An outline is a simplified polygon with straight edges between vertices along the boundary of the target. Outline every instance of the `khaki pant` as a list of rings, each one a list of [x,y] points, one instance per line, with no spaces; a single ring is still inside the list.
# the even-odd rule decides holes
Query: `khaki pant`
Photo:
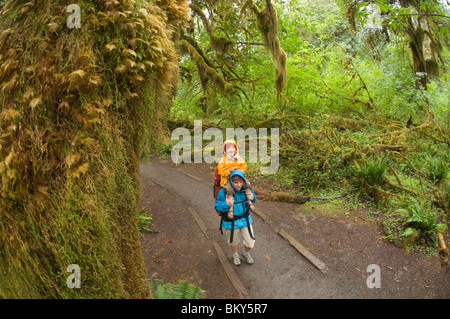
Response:
[[[253,248],[254,246],[255,240],[251,238],[247,227],[243,227],[243,228],[234,229],[233,242],[230,243],[231,231],[230,229],[223,229],[227,238],[227,242],[231,247],[235,247],[239,245],[241,234],[242,236],[244,245],[249,248]],[[251,224],[250,227],[253,235],[256,236],[254,235],[254,231]]]

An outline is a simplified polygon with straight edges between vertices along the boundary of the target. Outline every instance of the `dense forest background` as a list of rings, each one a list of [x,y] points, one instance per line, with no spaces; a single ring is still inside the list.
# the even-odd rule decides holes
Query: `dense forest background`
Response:
[[[288,0],[284,1],[220,1],[191,1],[192,20],[184,37],[186,49],[180,63],[180,83],[169,116],[169,128],[193,125],[194,119],[202,119],[205,127],[278,127],[280,131],[280,168],[277,174],[261,176],[256,165],[250,165],[250,176],[257,181],[273,183],[275,190],[284,190],[295,194],[328,196],[349,193],[373,208],[390,241],[404,243],[432,253],[438,248],[438,240],[447,228],[450,203],[449,165],[450,159],[450,82],[449,73],[450,7],[447,1],[325,1]],[[170,143],[160,150],[170,149]]]
[[[164,0],[76,1],[80,11],[80,27],[69,27],[67,7],[75,1],[7,1],[0,1],[0,189],[0,292],[4,297],[113,298],[145,298],[150,294],[140,249],[138,232],[139,160],[155,151],[168,155],[173,146],[169,132],[178,127],[192,128],[194,120],[203,119],[203,128],[280,128],[280,169],[276,175],[260,175],[259,164],[251,164],[248,171],[255,184],[263,183],[291,194],[332,195],[345,193],[374,208],[389,240],[402,242],[432,254],[440,250],[444,262],[448,256],[444,251],[450,213],[449,149],[450,143],[450,80],[448,70],[450,58],[450,4],[442,0],[315,1],[297,0],[222,0]],[[83,289],[66,290],[67,266],[75,262],[90,270],[83,280]]]

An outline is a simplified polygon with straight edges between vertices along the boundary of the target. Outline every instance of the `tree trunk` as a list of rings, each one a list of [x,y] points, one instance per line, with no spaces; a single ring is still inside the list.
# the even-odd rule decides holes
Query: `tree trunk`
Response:
[[[9,1],[4,6],[0,21],[0,202],[0,294],[8,298],[143,298],[150,297],[138,234],[139,156],[149,144],[157,142],[161,129],[160,121],[169,105],[154,102],[169,93],[171,79],[177,63],[171,28],[183,25],[188,13],[187,1],[158,1],[159,9],[145,1],[122,0],[118,1],[89,1],[85,0],[71,1]]]
[[[420,74],[419,78],[416,81],[416,87],[418,88],[422,87],[426,89],[426,84],[428,81],[428,79],[426,67],[426,63],[423,50],[424,32],[420,27],[414,28],[410,19],[409,20],[410,25],[407,29],[408,34],[410,39],[409,45],[411,49],[413,62],[413,66],[415,74]]]
[[[414,73],[420,77],[416,79],[416,88],[420,88],[421,86],[426,90],[426,84],[428,81],[426,70],[426,63],[423,50],[423,45],[424,37],[425,33],[421,26],[421,18],[420,15],[417,19],[417,28],[414,24],[412,17],[407,17],[406,26],[406,31],[408,35],[410,40],[409,45],[411,49],[412,54],[413,64]],[[405,8],[414,7],[417,11],[421,11],[418,5],[418,2],[401,0],[400,3],[401,7]]]

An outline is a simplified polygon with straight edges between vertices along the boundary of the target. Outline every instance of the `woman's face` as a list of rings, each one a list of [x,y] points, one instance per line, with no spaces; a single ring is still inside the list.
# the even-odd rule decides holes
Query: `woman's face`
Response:
[[[226,155],[230,157],[233,157],[235,154],[236,149],[234,145],[230,145],[232,146],[228,146],[226,149]]]

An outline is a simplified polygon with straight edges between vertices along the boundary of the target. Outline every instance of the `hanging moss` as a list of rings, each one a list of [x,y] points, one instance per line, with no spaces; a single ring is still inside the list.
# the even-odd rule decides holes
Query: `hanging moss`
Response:
[[[177,58],[174,48],[174,26],[183,24],[187,16],[187,1],[159,1],[161,8],[146,1],[76,1],[81,10],[81,28],[69,28],[66,23],[68,1],[35,1],[24,4],[20,1],[6,1],[0,23],[0,190],[0,294],[9,298],[142,298],[150,295],[138,236],[139,156],[144,150],[163,136],[161,120],[169,107],[172,76],[176,71]],[[68,277],[67,266],[77,263],[81,270],[81,289],[68,289],[66,282]]]
[[[287,56],[285,51],[281,47],[278,35],[278,20],[276,11],[270,0],[266,0],[266,5],[262,10],[251,0],[247,0],[244,4],[241,10],[243,12],[248,9],[250,9],[257,19],[257,25],[262,35],[265,46],[271,52],[276,68],[276,83],[277,97],[279,97],[283,90],[286,82],[286,66]]]
[[[207,80],[210,80],[214,85],[217,88],[226,96],[229,96],[233,88],[233,85],[227,82],[220,76],[215,69],[211,67],[206,63],[204,59],[190,43],[185,40],[181,40],[180,44],[184,51],[188,52],[193,60],[195,61],[200,76],[203,80],[203,84],[205,85]]]

